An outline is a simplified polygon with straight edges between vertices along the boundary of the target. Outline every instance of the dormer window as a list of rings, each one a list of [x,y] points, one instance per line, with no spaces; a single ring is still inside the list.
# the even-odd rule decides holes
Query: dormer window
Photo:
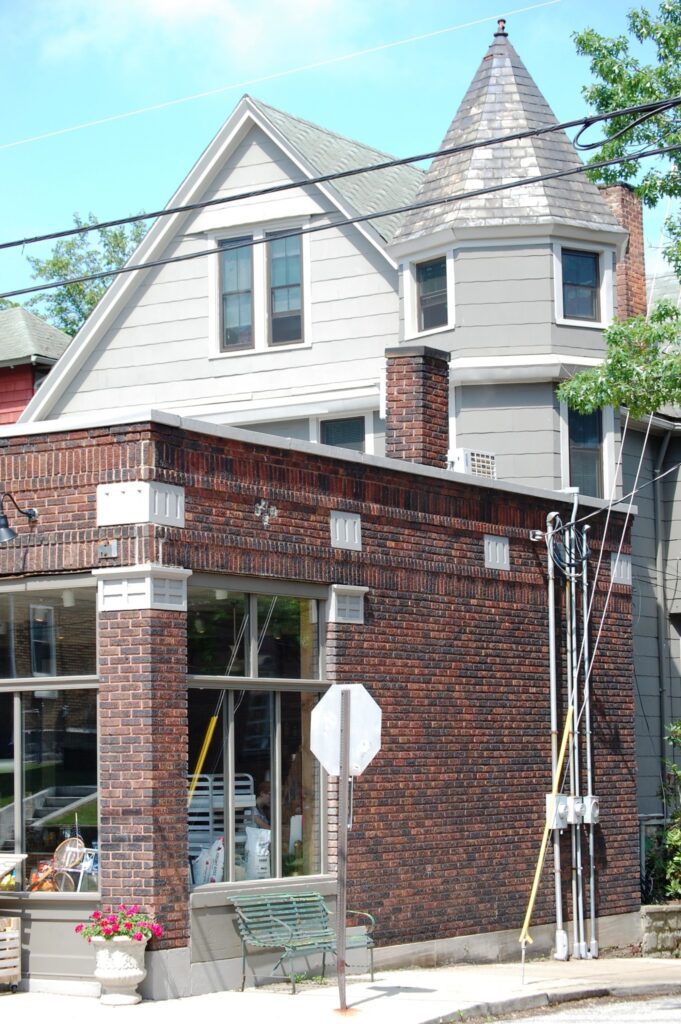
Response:
[[[278,237],[278,233],[272,233],[268,235],[270,308],[270,344],[274,345],[296,343],[303,339],[302,314],[301,236]]]
[[[222,306],[222,327],[221,350],[226,351],[253,347],[253,267],[251,237],[225,240],[220,243],[221,258]]]
[[[600,292],[601,282],[599,253],[595,252],[562,249],[563,314],[565,318],[595,321],[600,321]]]
[[[446,258],[442,256],[416,265],[417,306],[419,331],[426,331],[446,326],[448,321],[447,275]]]

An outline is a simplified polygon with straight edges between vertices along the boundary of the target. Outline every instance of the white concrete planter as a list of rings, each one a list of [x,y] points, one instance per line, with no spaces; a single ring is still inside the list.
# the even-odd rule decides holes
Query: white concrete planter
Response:
[[[681,903],[677,901],[672,903],[653,905],[641,906],[642,937],[642,952],[644,956],[656,956],[677,957],[681,951]]]
[[[140,941],[122,936],[110,939],[95,937],[90,940],[96,951],[96,965],[94,977],[102,985],[101,1002],[110,1005],[136,1004],[142,1000],[136,989],[146,976],[144,961],[147,938]]]

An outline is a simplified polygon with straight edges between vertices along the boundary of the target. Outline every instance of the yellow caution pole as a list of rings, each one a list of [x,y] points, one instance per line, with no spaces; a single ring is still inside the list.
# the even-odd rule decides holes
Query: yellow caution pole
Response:
[[[218,714],[212,716],[209,721],[201,750],[198,757],[188,794],[188,809],[191,805],[195,790],[198,783],[198,778],[202,771],[212,739],[218,720]]]
[[[523,925],[519,940],[522,945],[523,965],[526,944],[534,942],[529,934],[529,926],[536,899],[540,878],[551,828],[550,823],[553,820],[557,798],[560,788],[560,779],[567,746],[572,727],[573,706],[570,706],[568,710],[560,749],[554,776],[550,803],[546,818],[543,835],[531,892]]]

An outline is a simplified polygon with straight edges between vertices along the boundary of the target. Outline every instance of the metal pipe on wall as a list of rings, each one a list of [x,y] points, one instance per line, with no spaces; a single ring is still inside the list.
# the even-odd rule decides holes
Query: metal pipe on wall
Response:
[[[657,651],[659,682],[659,747],[661,780],[665,778],[667,756],[666,741],[666,730],[667,718],[672,719],[666,706],[669,689],[666,653],[667,620],[664,569],[665,562],[662,541],[662,494],[661,483],[657,478],[662,470],[672,432],[668,430],[661,440],[657,458],[654,466],[653,475],[654,530],[656,555],[656,582],[655,586],[657,611]],[[664,811],[666,819],[666,805]]]
[[[593,758],[591,712],[591,689],[590,682],[591,672],[589,638],[589,610],[588,551],[588,536],[590,528],[587,524],[582,530],[582,548],[584,555],[582,570],[582,610],[583,632],[582,644],[583,658],[583,670],[585,683],[584,692],[584,717],[586,780],[586,796],[593,798]],[[589,886],[589,904],[590,920],[588,953],[591,958],[598,958],[598,943],[596,933],[595,847],[595,825],[591,819],[588,828]]]
[[[558,712],[556,655],[555,575],[554,550],[554,527],[558,516],[558,512],[551,512],[546,518],[546,531],[548,579],[549,659],[551,754],[551,779],[555,778],[558,761]],[[569,957],[567,935],[563,925],[560,831],[553,828],[552,842],[553,848],[556,925],[554,959],[565,960]]]

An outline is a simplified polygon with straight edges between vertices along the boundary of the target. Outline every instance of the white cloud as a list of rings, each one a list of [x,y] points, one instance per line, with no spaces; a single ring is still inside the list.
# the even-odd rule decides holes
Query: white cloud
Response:
[[[185,62],[190,55],[197,63],[205,62],[213,73],[217,66],[225,71],[243,71],[254,66],[283,67],[301,59],[309,60],[343,51],[344,47],[363,44],[361,30],[369,19],[361,0],[114,0],[39,0],[33,9],[37,16],[33,24],[33,32],[42,55],[51,62],[74,61],[87,54],[104,60],[123,61],[129,66],[152,60],[155,50],[164,50],[166,57],[176,52]]]

